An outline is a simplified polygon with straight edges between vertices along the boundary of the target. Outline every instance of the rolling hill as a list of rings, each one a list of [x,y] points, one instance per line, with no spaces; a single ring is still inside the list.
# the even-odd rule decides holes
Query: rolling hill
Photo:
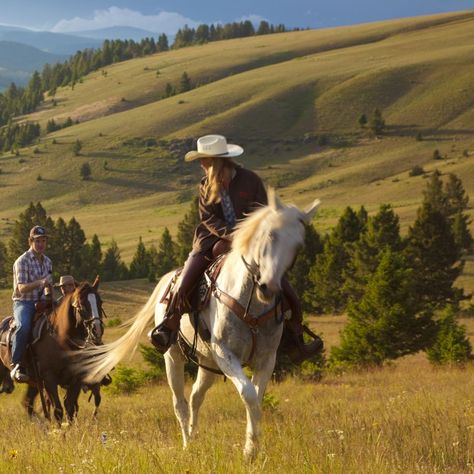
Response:
[[[31,200],[40,200],[52,216],[76,217],[90,237],[95,231],[104,242],[115,237],[126,260],[130,258],[141,234],[145,243],[157,242],[165,225],[173,231],[186,210],[199,180],[198,166],[183,163],[183,153],[192,147],[193,139],[205,133],[223,133],[247,150],[241,161],[258,172],[286,199],[302,205],[319,196],[324,206],[315,224],[322,230],[333,224],[344,207],[364,204],[372,212],[384,201],[394,204],[405,228],[412,222],[424,187],[423,176],[409,177],[408,173],[415,164],[429,172],[438,167],[443,173],[454,172],[460,175],[468,192],[474,190],[474,11],[321,30],[303,31],[231,40],[180,49],[116,64],[88,76],[73,88],[59,88],[53,102],[50,96],[38,111],[20,120],[37,120],[44,127],[50,118],[60,122],[71,116],[78,124],[42,137],[39,144],[20,151],[20,157],[5,152],[0,158],[0,231],[3,239],[8,237],[12,221]],[[360,114],[370,114],[378,106],[388,125],[382,138],[376,138],[358,125]],[[167,82],[178,88],[182,72],[187,72],[196,88],[165,99],[163,95]],[[92,165],[92,181],[80,181],[79,168],[86,161]],[[80,156],[74,156],[70,147],[78,138],[84,144]],[[444,159],[433,161],[433,149],[439,149]]]
[[[52,64],[65,61],[69,56],[48,53],[40,50],[34,47],[19,43],[0,40],[0,90],[6,88],[13,82],[17,85],[23,86],[27,84],[32,74],[36,70],[41,70],[46,63]]]

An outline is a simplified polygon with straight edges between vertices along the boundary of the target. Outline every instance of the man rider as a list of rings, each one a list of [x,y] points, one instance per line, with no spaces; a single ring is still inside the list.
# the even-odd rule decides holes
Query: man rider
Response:
[[[52,284],[52,261],[44,254],[47,244],[47,233],[44,227],[36,225],[30,230],[29,241],[30,248],[16,260],[13,266],[13,316],[16,323],[16,328],[12,337],[12,360],[10,376],[16,382],[27,382],[29,378],[22,364],[35,313],[35,304],[44,298],[44,289]]]

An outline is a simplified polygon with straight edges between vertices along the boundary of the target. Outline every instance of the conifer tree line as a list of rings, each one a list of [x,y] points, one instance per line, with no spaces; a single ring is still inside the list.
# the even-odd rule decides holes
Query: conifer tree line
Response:
[[[12,118],[20,115],[29,113],[35,110],[37,106],[41,103],[43,99],[44,85],[41,77],[39,73],[35,71],[26,87],[17,87],[13,82],[7,90],[0,94],[0,126],[3,126],[9,123]]]
[[[270,34],[283,32],[287,31],[286,27],[282,24],[274,25],[266,21],[262,20],[256,29],[250,20],[228,23],[223,25],[219,24],[215,25],[200,24],[197,28],[190,28],[186,25],[177,31],[172,48],[176,49],[187,46],[228,39]]]
[[[151,281],[155,281],[163,275],[183,263],[191,249],[194,229],[198,221],[197,199],[194,199],[190,210],[179,224],[175,243],[167,227],[163,232],[157,246],[153,245],[146,248],[140,236],[135,254],[129,268],[122,260],[117,242],[113,239],[105,249],[95,233],[89,241],[75,217],[67,222],[60,217],[55,222],[40,203],[31,203],[14,224],[12,236],[6,245],[0,241],[0,286],[11,286],[13,261],[28,249],[28,238],[30,229],[35,225],[42,225],[47,229],[49,236],[47,254],[52,260],[55,280],[65,274],[71,274],[78,280],[92,280],[98,273],[103,281],[110,281],[140,278],[147,278]]]
[[[287,277],[302,298],[304,311],[314,313],[347,313],[348,321],[342,332],[340,345],[332,349],[329,361],[334,368],[382,365],[385,361],[424,350],[433,363],[465,361],[471,357],[471,347],[464,328],[458,324],[455,315],[461,301],[466,297],[454,283],[463,270],[463,256],[473,251],[473,238],[469,229],[470,221],[467,212],[469,200],[459,177],[451,173],[443,180],[436,170],[428,180],[416,218],[405,236],[401,236],[398,216],[389,204],[382,204],[376,214],[369,216],[364,206],[357,210],[347,207],[334,228],[325,236],[320,236],[312,224],[305,227],[305,243]],[[36,224],[44,225],[51,235],[47,253],[53,260],[56,279],[60,274],[72,274],[78,279],[92,279],[99,273],[104,281],[143,278],[155,281],[168,272],[184,263],[192,246],[194,230],[199,221],[198,202],[196,197],[181,222],[174,242],[168,228],[164,230],[157,246],[151,244],[147,249],[140,236],[135,253],[129,267],[122,261],[117,243],[113,240],[104,251],[96,234],[88,241],[77,220],[73,218],[67,223],[60,217],[54,222],[39,203],[30,205],[20,216],[14,227],[13,235],[7,245],[0,242],[0,283],[11,285],[11,267],[14,260],[26,250],[29,229]]]
[[[46,63],[41,72],[35,71],[26,87],[20,87],[12,83],[0,96],[0,127],[7,124],[14,117],[32,112],[44,101],[44,93],[54,96],[58,87],[65,86],[75,86],[85,75],[114,63],[166,51],[170,49],[167,36],[163,32],[156,40],[152,37],[145,38],[140,41],[115,39],[104,41],[101,48],[78,51],[65,62],[52,65]],[[287,30],[283,24],[274,25],[262,20],[256,30],[249,20],[238,23],[236,22],[223,25],[212,25],[201,24],[196,29],[185,26],[177,32],[172,48],[176,49],[187,46],[226,39],[283,32]]]
[[[0,150],[5,152],[6,151],[14,150],[20,147],[24,147],[30,144],[40,136],[40,124],[29,122],[20,124],[9,121],[7,125],[0,129]]]

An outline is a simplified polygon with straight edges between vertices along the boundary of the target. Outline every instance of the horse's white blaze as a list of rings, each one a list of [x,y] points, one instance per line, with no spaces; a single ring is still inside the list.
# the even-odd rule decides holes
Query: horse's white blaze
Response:
[[[97,302],[96,295],[92,293],[89,293],[87,297],[88,300],[91,307],[91,310],[94,320],[95,335],[99,338],[102,334],[102,328],[100,318],[100,314],[98,308]]]

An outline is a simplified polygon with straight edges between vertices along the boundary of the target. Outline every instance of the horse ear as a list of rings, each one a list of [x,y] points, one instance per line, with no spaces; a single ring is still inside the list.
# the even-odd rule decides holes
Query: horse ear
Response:
[[[309,223],[320,205],[321,201],[317,199],[313,201],[313,202],[310,206],[303,211],[304,218],[303,216],[303,218],[306,223]]]
[[[283,206],[280,200],[276,194],[274,188],[270,187],[268,189],[268,201],[269,205],[273,210],[277,211],[283,208]]]
[[[93,283],[92,287],[96,290],[98,289],[99,285],[100,279],[99,275],[97,275]]]

